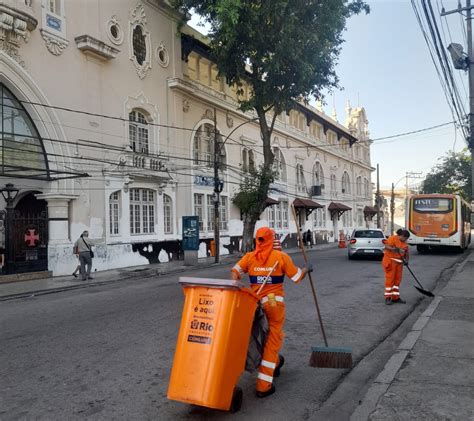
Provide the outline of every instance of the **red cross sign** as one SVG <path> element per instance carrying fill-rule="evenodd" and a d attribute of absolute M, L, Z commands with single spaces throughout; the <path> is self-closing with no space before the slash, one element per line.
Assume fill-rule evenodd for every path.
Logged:
<path fill-rule="evenodd" d="M 40 238 L 38 234 L 36 233 L 36 229 L 32 228 L 34 229 L 27 229 L 24 238 L 25 242 L 28 247 L 32 247 L 36 246 L 36 242 L 39 242 Z"/>

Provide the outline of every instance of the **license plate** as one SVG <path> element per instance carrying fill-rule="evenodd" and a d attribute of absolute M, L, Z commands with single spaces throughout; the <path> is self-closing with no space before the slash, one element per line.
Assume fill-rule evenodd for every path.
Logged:
<path fill-rule="evenodd" d="M 364 250 L 365 253 L 373 253 L 376 251 L 372 250 Z"/>

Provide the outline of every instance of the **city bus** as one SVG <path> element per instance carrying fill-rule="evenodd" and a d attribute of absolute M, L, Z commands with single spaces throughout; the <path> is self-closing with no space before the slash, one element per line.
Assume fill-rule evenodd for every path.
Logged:
<path fill-rule="evenodd" d="M 460 195 L 446 194 L 418 194 L 408 197 L 406 207 L 406 225 L 411 235 L 407 242 L 411 245 L 416 245 L 418 252 L 422 253 L 440 246 L 457 248 L 459 250 L 464 250 L 469 246 L 471 239 L 471 206 Z"/>

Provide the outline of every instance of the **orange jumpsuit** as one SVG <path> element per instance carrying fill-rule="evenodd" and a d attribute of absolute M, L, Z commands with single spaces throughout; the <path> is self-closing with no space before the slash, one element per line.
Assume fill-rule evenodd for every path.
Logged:
<path fill-rule="evenodd" d="M 382 265 L 385 272 L 385 289 L 384 298 L 390 298 L 394 302 L 399 300 L 400 296 L 399 287 L 402 279 L 403 263 L 392 259 L 402 260 L 408 258 L 408 246 L 405 242 L 401 241 L 398 235 L 393 235 L 388 238 L 386 245 L 405 250 L 401 253 L 384 249 L 384 256 L 382 261 Z"/>
<path fill-rule="evenodd" d="M 269 326 L 269 330 L 257 379 L 256 389 L 260 392 L 265 392 L 271 389 L 273 381 L 273 373 L 279 362 L 279 357 L 278 353 L 282 346 L 284 336 L 283 327 L 285 319 L 284 289 L 283 285 L 285 274 L 297 284 L 306 274 L 299 268 L 295 266 L 292 260 L 286 253 L 273 249 L 273 232 L 265 227 L 258 230 L 256 237 L 265 237 L 265 244 L 257 242 L 255 251 L 246 254 L 232 269 L 238 279 L 245 273 L 248 273 L 252 291 L 257 292 L 263 282 L 278 260 L 278 263 L 259 295 Z"/>

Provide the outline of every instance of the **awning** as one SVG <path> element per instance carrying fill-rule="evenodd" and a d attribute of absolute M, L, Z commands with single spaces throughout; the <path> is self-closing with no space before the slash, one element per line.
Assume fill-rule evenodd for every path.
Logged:
<path fill-rule="evenodd" d="M 369 214 L 373 215 L 377 214 L 377 209 L 371 206 L 365 206 L 363 212 L 366 214 L 371 215 Z"/>
<path fill-rule="evenodd" d="M 363 211 L 366 219 L 372 220 L 373 216 L 377 215 L 377 209 L 371 206 L 365 206 Z"/>
<path fill-rule="evenodd" d="M 311 210 L 319 208 L 323 208 L 323 206 L 318 203 L 311 200 L 310 199 L 296 198 L 293 202 L 293 206 L 296 208 L 302 208 L 311 209 Z"/>
<path fill-rule="evenodd" d="M 331 202 L 329 206 L 328 205 L 328 209 L 331 215 L 332 220 L 336 215 L 338 220 L 339 220 L 341 215 L 345 212 L 351 210 L 352 210 L 352 208 L 341 203 L 337 202 Z"/>
<path fill-rule="evenodd" d="M 266 207 L 271 206 L 278 204 L 279 204 L 279 201 L 271 198 L 269 197 L 267 197 L 266 200 Z"/>
<path fill-rule="evenodd" d="M 313 211 L 314 209 L 323 208 L 323 206 L 318 203 L 313 201 L 309 199 L 300 198 L 296 198 L 293 202 L 293 207 L 295 208 L 295 212 L 299 215 L 300 211 L 304 211 L 306 215 L 306 220 L 307 220 L 309 216 Z"/>

